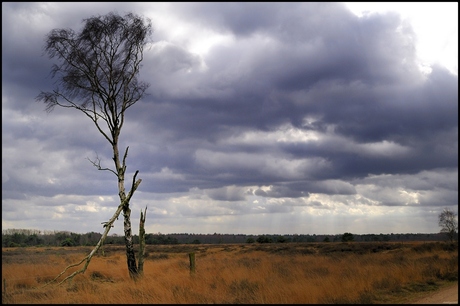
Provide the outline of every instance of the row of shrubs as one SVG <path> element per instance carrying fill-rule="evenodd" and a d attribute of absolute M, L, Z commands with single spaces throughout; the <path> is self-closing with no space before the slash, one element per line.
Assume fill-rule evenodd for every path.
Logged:
<path fill-rule="evenodd" d="M 256 243 L 254 242 L 263 243 L 281 243 L 292 242 L 291 238 L 287 238 L 283 236 L 277 236 L 273 237 L 266 235 L 262 235 L 255 239 L 251 237 L 246 240 L 246 243 Z M 354 236 L 352 233 L 346 232 L 341 237 L 341 241 L 343 242 L 347 242 L 354 241 Z M 323 240 L 323 242 L 330 242 L 330 240 L 329 236 L 326 236 Z"/>

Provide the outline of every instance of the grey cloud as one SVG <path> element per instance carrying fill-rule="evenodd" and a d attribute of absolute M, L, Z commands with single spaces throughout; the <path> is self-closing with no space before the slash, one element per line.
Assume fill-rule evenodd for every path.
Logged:
<path fill-rule="evenodd" d="M 273 187 L 266 191 L 260 188 L 254 191 L 255 195 L 266 197 L 286 197 L 290 198 L 307 197 L 312 193 L 329 194 L 341 194 L 352 195 L 357 193 L 354 187 L 351 183 L 334 180 L 327 180 L 323 181 L 305 181 L 286 183 L 281 186 L 278 185 Z"/>
<path fill-rule="evenodd" d="M 245 192 L 241 189 L 234 186 L 227 186 L 225 187 L 207 190 L 206 192 L 210 198 L 215 200 L 222 201 L 240 201 L 245 200 L 245 195 L 244 197 Z"/>
<path fill-rule="evenodd" d="M 276 186 L 272 186 L 269 190 L 263 190 L 259 189 L 255 190 L 254 194 L 260 196 L 274 198 L 282 198 L 286 197 L 290 198 L 307 197 L 309 196 L 309 193 L 305 191 L 296 189 L 293 189 L 288 186 L 284 185 L 278 186 L 280 185 L 274 185 Z"/>
<path fill-rule="evenodd" d="M 273 3 L 132 3 L 112 4 L 2 3 L 2 200 L 35 202 L 37 196 L 46 198 L 64 194 L 87 196 L 117 195 L 115 178 L 108 172 L 97 171 L 86 158 L 101 157 L 105 166 L 112 167 L 111 147 L 82 113 L 59 108 L 50 114 L 44 113 L 44 106 L 34 102 L 36 95 L 53 87 L 49 72 L 53 61 L 41 55 L 45 34 L 53 28 L 79 27 L 83 18 L 112 11 L 141 13 L 166 12 L 190 33 L 204 29 L 225 36 L 225 43 L 217 43 L 202 54 L 193 53 L 183 41 L 193 41 L 194 37 L 181 38 L 152 18 L 155 30 L 151 47 L 145 49 L 141 80 L 150 83 L 147 97 L 128 110 L 120 145 L 121 150 L 129 146 L 127 181 L 137 169 L 143 181 L 137 195 L 140 205 L 152 199 L 157 207 L 154 217 L 171 220 L 178 216 L 196 216 L 206 218 L 267 212 L 292 213 L 296 207 L 309 206 L 328 210 L 326 200 L 311 199 L 312 193 L 330 199 L 335 196 L 345 205 L 388 206 L 449 206 L 458 205 L 458 77 L 440 66 L 432 66 L 432 74 L 424 75 L 418 70 L 413 31 L 397 14 L 373 14 L 358 19 L 340 3 Z M 401 188 L 418 196 L 418 204 L 402 198 L 395 192 Z M 180 204 L 163 207 L 173 197 Z M 211 201 L 210 207 L 188 201 Z M 261 203 L 253 204 L 254 196 Z M 51 207 L 58 203 L 49 201 Z"/>
<path fill-rule="evenodd" d="M 191 53 L 182 47 L 166 42 L 158 42 L 153 45 L 152 49 L 148 50 L 151 54 L 151 62 L 150 63 L 160 75 L 164 75 L 173 74 L 179 71 L 185 70 L 186 71 L 200 64 L 200 60 L 198 56 Z"/>
<path fill-rule="evenodd" d="M 361 179 L 355 180 L 353 184 L 371 184 L 383 187 L 388 187 L 395 188 L 399 187 L 408 189 L 424 191 L 436 189 L 445 189 L 453 191 L 457 190 L 458 186 L 458 170 L 449 168 L 439 168 L 441 169 L 425 170 L 412 175 L 406 174 L 397 174 L 393 175 L 389 174 L 383 175 L 374 175 Z"/>
<path fill-rule="evenodd" d="M 213 28 L 218 31 L 234 33 L 236 35 L 249 35 L 258 30 L 263 28 L 270 27 L 273 23 L 278 21 L 277 16 L 287 8 L 290 11 L 295 11 L 299 4 L 294 3 L 290 6 L 286 7 L 280 3 L 234 3 L 228 2 L 226 3 L 188 3 L 177 6 L 177 12 L 185 18 L 193 20 L 204 26 Z M 283 6 L 283 10 L 279 9 Z"/>

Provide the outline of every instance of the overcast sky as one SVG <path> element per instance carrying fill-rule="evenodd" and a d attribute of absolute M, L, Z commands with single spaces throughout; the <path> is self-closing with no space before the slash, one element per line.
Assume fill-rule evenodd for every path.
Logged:
<path fill-rule="evenodd" d="M 53 62 L 43 52 L 45 34 L 56 28 L 80 29 L 84 18 L 115 11 L 122 15 L 130 11 L 150 18 L 153 26 L 152 43 L 145 51 L 140 79 L 150 84 L 147 95 L 127 111 L 127 120 L 122 130 L 120 149 L 130 146 L 127 164 L 127 189 L 136 169 L 143 181 L 131 200 L 133 231 L 137 235 L 140 210 L 147 206 L 146 233 L 306 234 L 439 233 L 437 217 L 444 208 L 458 211 L 458 2 L 425 4 L 411 3 L 404 7 L 350 6 L 343 3 L 237 3 L 134 3 L 94 2 L 57 3 L 2 3 L 2 228 L 72 231 L 78 233 L 103 232 L 102 223 L 111 218 L 118 205 L 117 177 L 107 171 L 99 171 L 87 160 L 100 156 L 103 166 L 113 167 L 111 147 L 85 115 L 73 109 L 56 108 L 50 115 L 35 98 L 40 92 L 55 89 L 50 73 Z M 123 222 L 120 218 L 110 233 L 123 234 Z"/>

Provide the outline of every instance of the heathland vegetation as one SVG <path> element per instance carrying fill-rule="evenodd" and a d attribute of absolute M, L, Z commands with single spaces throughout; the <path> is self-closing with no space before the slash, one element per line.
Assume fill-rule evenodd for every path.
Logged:
<path fill-rule="evenodd" d="M 57 303 L 61 304 L 74 303 L 120 304 L 129 303 L 266 303 L 408 303 L 420 295 L 446 285 L 458 283 L 458 242 L 322 242 L 199 244 L 147 245 L 143 281 L 135 281 L 130 278 L 125 265 L 124 246 L 104 245 L 92 260 L 86 272 L 60 285 L 50 282 L 68 265 L 79 261 L 90 251 L 92 247 L 24 247 L 2 248 L 2 303 Z M 191 253 L 195 254 L 195 273 L 192 272 L 189 257 Z"/>

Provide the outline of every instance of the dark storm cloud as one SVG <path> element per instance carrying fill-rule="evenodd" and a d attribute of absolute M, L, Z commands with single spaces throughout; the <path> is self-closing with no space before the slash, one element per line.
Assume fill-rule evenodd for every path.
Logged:
<path fill-rule="evenodd" d="M 208 196 L 213 199 L 221 201 L 241 201 L 245 199 L 244 193 L 239 189 L 232 186 L 228 186 L 228 187 L 212 189 L 213 190 L 208 191 Z"/>
<path fill-rule="evenodd" d="M 16 98 L 12 106 L 23 109 L 30 105 L 30 97 L 35 97 L 41 90 L 46 91 L 53 87 L 54 81 L 50 75 L 51 67 L 55 60 L 50 60 L 44 51 L 45 35 L 55 28 L 64 28 L 78 31 L 83 25 L 82 20 L 93 16 L 102 15 L 114 10 L 122 14 L 136 8 L 137 4 L 123 3 L 114 8 L 107 7 L 107 4 L 94 2 L 89 5 L 79 5 L 78 3 L 36 2 L 14 3 L 2 3 L 2 94 L 13 94 Z"/>
<path fill-rule="evenodd" d="M 199 85 L 193 87 L 182 81 L 187 72 L 177 76 L 179 81 L 171 84 L 181 84 L 170 89 L 169 98 L 153 94 L 153 100 L 158 99 L 157 110 L 159 114 L 152 122 L 159 129 L 160 125 L 172 131 L 179 130 L 175 137 L 196 138 L 197 147 L 213 142 L 232 134 L 252 129 L 272 131 L 287 122 L 298 128 L 323 132 L 332 125 L 335 133 L 343 137 L 342 142 L 353 141 L 357 144 L 376 143 L 388 141 L 407 148 L 409 152 L 403 156 L 364 156 L 357 151 L 343 152 L 334 143 L 326 142 L 287 145 L 287 153 L 295 153 L 297 157 L 317 155 L 329 160 L 332 166 L 317 177 L 336 179 L 365 176 L 370 173 L 416 172 L 422 170 L 456 165 L 457 90 L 455 77 L 439 67 L 424 81 L 416 66 L 412 30 L 402 25 L 396 14 L 376 15 L 358 19 L 338 5 L 335 9 L 342 15 L 341 26 L 323 25 L 320 17 L 334 15 L 334 10 L 315 10 L 315 6 L 308 7 L 302 13 L 314 11 L 317 18 L 300 28 L 315 26 L 316 31 L 306 31 L 289 45 L 278 32 L 262 29 L 272 29 L 276 23 L 273 17 L 273 26 L 264 18 L 259 27 L 253 24 L 250 31 L 241 31 L 229 22 L 232 9 L 225 11 L 223 19 L 211 17 L 211 24 L 221 20 L 220 26 L 229 29 L 240 40 L 238 44 L 216 48 L 204 59 L 209 69 L 203 72 L 197 70 L 191 73 L 194 81 L 200 80 Z M 271 39 L 263 43 L 255 39 L 250 47 L 244 44 L 248 33 L 258 31 Z M 304 120 L 309 114 L 320 118 L 313 126 L 304 127 Z M 271 143 L 260 147 L 264 152 L 283 149 L 280 145 Z M 162 116 L 163 110 L 175 112 L 174 119 Z M 256 16 L 256 9 L 249 5 L 244 12 Z M 283 25 L 288 27 L 299 28 L 298 24 Z M 221 92 L 221 96 L 214 95 L 216 87 Z M 248 173 L 240 172 L 240 176 L 248 178 Z M 239 149 L 226 146 L 224 151 Z M 439 158 L 432 159 L 434 149 Z M 248 166 L 237 168 L 243 172 Z M 184 61 L 191 56 L 184 54 Z M 210 12 L 217 6 L 210 6 Z"/>
<path fill-rule="evenodd" d="M 267 191 L 260 189 L 255 190 L 253 194 L 265 197 L 273 197 L 277 198 L 284 197 L 290 197 L 294 198 L 299 197 L 308 197 L 310 193 L 335 194 L 344 194 L 349 195 L 356 194 L 356 189 L 350 184 L 345 182 L 337 181 L 331 181 L 313 181 L 315 182 L 307 181 L 295 182 L 289 183 L 274 187 Z"/>
<path fill-rule="evenodd" d="M 202 216 L 260 213 L 292 212 L 294 207 L 308 205 L 294 200 L 301 198 L 310 199 L 309 206 L 328 207 L 322 199 L 311 199 L 312 194 L 336 196 L 347 205 L 355 201 L 368 206 L 404 206 L 393 190 L 400 188 L 408 190 L 407 200 L 418 197 L 418 205 L 455 205 L 458 201 L 458 77 L 439 66 L 432 66 L 432 74 L 424 75 L 418 68 L 415 49 L 416 37 L 412 29 L 396 13 L 372 14 L 358 19 L 342 3 L 125 3 L 119 4 L 93 3 L 86 5 L 75 3 L 2 3 L 2 200 L 27 200 L 34 196 L 50 197 L 62 194 L 94 196 L 117 195 L 113 173 L 96 170 L 87 159 L 100 158 L 104 166 L 112 167 L 112 155 L 110 146 L 85 116 L 75 110 L 57 109 L 48 115 L 34 99 L 42 91 L 52 90 L 54 81 L 49 74 L 53 62 L 42 53 L 45 35 L 54 28 L 70 28 L 78 30 L 84 18 L 113 11 L 149 14 L 153 24 L 152 44 L 145 48 L 140 79 L 150 84 L 146 96 L 127 112 L 126 123 L 121 134 L 120 151 L 129 146 L 127 182 L 136 169 L 140 171 L 142 200 L 153 199 L 165 207 L 154 212 L 156 218 L 171 218 L 175 215 Z M 202 33 L 219 36 L 222 40 L 200 54 L 187 44 L 203 38 Z M 169 193 L 189 196 L 178 204 L 165 203 Z M 215 206 L 204 208 L 186 201 L 214 200 Z M 170 16 L 157 15 L 157 21 L 151 12 L 168 9 Z M 254 197 L 260 197 L 266 202 L 246 204 Z M 178 38 L 180 31 L 189 31 L 190 38 Z M 49 206 L 60 206 L 60 201 L 50 201 Z M 82 205 L 86 202 L 79 198 L 74 205 Z M 165 19 L 172 28 L 161 27 Z"/>
<path fill-rule="evenodd" d="M 278 18 L 279 13 L 288 10 L 292 12 L 300 4 L 294 3 L 289 8 L 280 3 L 271 3 L 267 5 L 262 3 L 239 3 L 225 2 L 223 3 L 185 3 L 177 8 L 177 13 L 183 18 L 194 21 L 206 27 L 214 28 L 218 31 L 229 32 L 242 36 L 250 34 L 259 29 L 263 29 L 266 27 L 271 27 Z M 284 6 L 283 10 L 279 9 Z"/>

